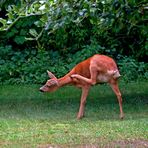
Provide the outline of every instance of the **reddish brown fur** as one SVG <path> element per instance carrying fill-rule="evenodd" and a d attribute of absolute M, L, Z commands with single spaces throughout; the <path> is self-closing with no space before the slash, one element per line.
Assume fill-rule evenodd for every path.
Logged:
<path fill-rule="evenodd" d="M 118 78 L 120 75 L 116 64 L 113 59 L 107 56 L 97 54 L 85 60 L 76 65 L 68 74 L 61 78 L 57 79 L 52 73 L 48 72 L 49 76 L 53 78 L 49 79 L 44 86 L 40 88 L 41 91 L 48 92 L 54 91 L 60 87 L 61 87 L 68 84 L 69 85 L 74 85 L 78 87 L 82 88 L 82 93 L 80 107 L 79 112 L 77 118 L 79 119 L 83 117 L 84 115 L 84 108 L 87 96 L 91 85 L 95 85 L 96 83 L 100 83 L 105 82 L 110 84 L 118 99 L 120 108 L 120 118 L 123 118 L 124 115 L 122 109 L 122 99 L 120 91 L 118 87 Z"/>

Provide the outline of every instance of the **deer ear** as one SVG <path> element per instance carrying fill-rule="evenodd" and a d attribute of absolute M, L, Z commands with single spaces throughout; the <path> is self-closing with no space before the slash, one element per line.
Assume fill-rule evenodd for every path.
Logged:
<path fill-rule="evenodd" d="M 53 74 L 49 71 L 47 70 L 48 75 L 52 80 L 52 78 L 56 78 L 57 79 L 54 75 L 55 74 Z"/>

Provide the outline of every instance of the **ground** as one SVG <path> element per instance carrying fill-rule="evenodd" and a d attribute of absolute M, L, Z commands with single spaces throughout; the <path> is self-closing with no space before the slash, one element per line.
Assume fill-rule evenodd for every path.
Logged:
<path fill-rule="evenodd" d="M 111 147 L 130 147 L 135 148 L 148 147 L 148 91 L 148 82 L 136 82 L 127 84 L 122 82 L 120 85 L 121 91 L 123 95 L 123 107 L 125 114 L 125 120 L 119 120 L 119 108 L 117 100 L 110 87 L 106 85 L 96 86 L 92 88 L 87 101 L 85 118 L 81 120 L 76 120 L 76 114 L 78 110 L 81 91 L 73 87 L 68 87 L 62 88 L 56 92 L 49 94 L 47 93 L 43 94 L 38 91 L 40 85 L 1 85 L 0 94 L 0 147 L 11 148 L 23 147 L 28 148 L 37 147 L 41 148 L 52 147 L 59 147 L 63 148 L 68 147 L 84 148 Z"/>

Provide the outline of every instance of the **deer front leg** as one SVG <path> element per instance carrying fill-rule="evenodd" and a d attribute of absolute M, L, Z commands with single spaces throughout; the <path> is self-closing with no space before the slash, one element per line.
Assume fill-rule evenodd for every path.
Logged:
<path fill-rule="evenodd" d="M 81 98 L 79 111 L 77 117 L 77 119 L 81 119 L 84 115 L 84 110 L 86 102 L 86 98 L 87 98 L 89 92 L 90 86 L 84 86 L 86 87 L 82 87 L 82 91 Z"/>

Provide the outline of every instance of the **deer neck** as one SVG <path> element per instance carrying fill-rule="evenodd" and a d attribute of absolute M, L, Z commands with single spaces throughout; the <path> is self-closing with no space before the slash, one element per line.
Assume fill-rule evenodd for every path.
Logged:
<path fill-rule="evenodd" d="M 69 75 L 65 75 L 64 77 L 58 79 L 59 87 L 60 87 L 70 84 L 72 80 L 70 76 Z"/>

